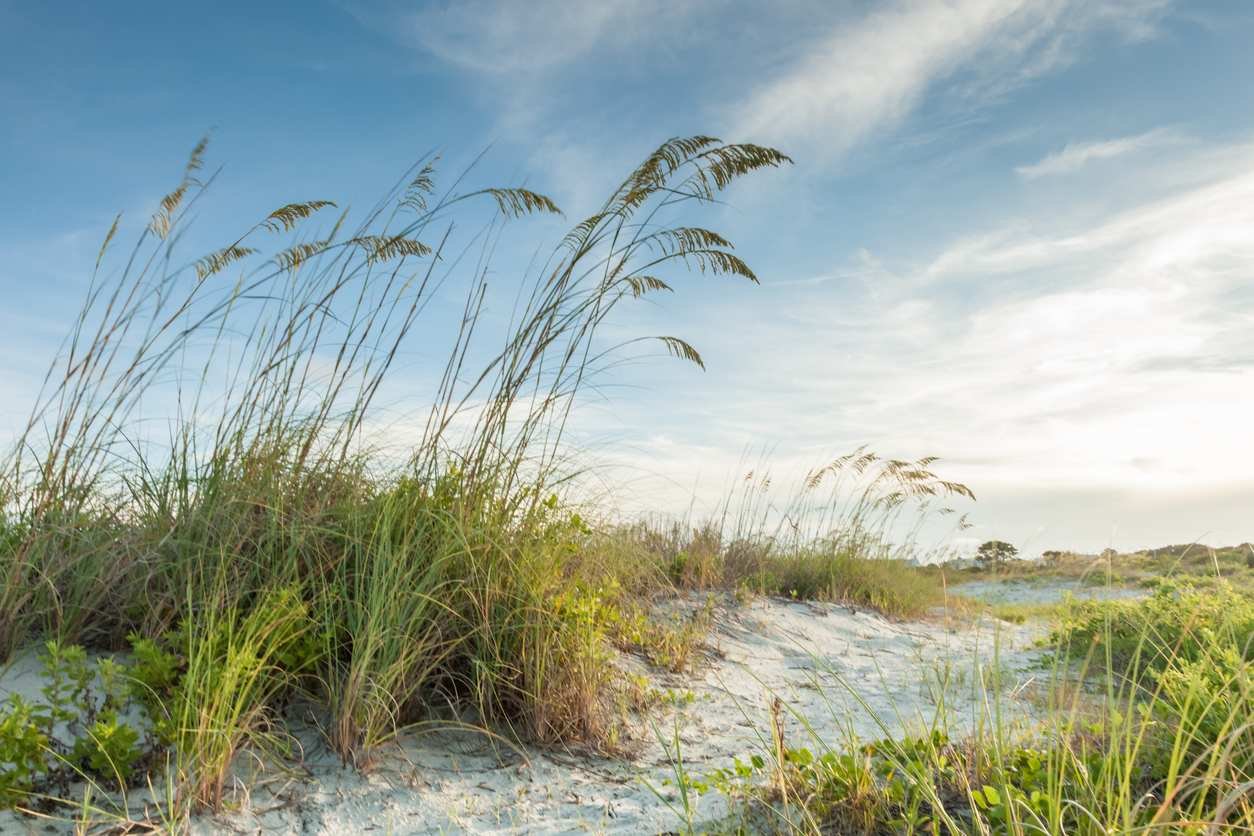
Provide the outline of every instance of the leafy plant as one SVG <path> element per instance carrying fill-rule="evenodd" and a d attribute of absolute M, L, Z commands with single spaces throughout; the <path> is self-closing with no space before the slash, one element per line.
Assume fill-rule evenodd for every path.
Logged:
<path fill-rule="evenodd" d="M 143 637 L 136 633 L 132 633 L 128 636 L 131 646 L 132 659 L 128 671 L 130 678 L 130 690 L 134 696 L 150 705 L 161 705 L 172 695 L 183 666 L 184 662 L 168 645 L 178 641 L 177 637 L 170 635 L 154 638 Z"/>
<path fill-rule="evenodd" d="M 131 667 L 104 656 L 91 663 L 83 647 L 48 641 L 41 656 L 43 679 L 42 702 L 30 703 L 14 693 L 0 715 L 0 806 L 14 806 L 29 794 L 66 786 L 73 779 L 92 775 L 125 786 L 134 775 L 136 765 L 153 751 L 145 745 L 139 724 L 146 724 L 143 714 L 131 720 Z"/>
<path fill-rule="evenodd" d="M 136 765 L 144 754 L 141 748 L 139 731 L 121 720 L 115 710 L 107 710 L 102 712 L 80 735 L 75 741 L 71 753 L 72 760 L 85 766 L 98 776 L 116 779 L 124 785 L 131 777 Z"/>
<path fill-rule="evenodd" d="M 49 740 L 45 731 L 49 722 L 47 717 L 36 707 L 17 694 L 11 694 L 7 702 L 0 707 L 0 809 L 11 807 L 23 802 L 46 770 Z"/>
<path fill-rule="evenodd" d="M 74 645 L 64 646 L 58 641 L 50 641 L 45 644 L 41 658 L 44 674 L 44 685 L 40 688 L 48 707 L 51 723 L 78 724 L 90 720 L 95 708 L 88 689 L 95 674 L 87 661 L 86 651 L 80 646 Z"/>

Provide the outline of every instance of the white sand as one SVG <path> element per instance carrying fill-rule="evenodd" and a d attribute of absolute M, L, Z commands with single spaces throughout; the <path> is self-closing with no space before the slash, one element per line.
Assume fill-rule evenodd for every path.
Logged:
<path fill-rule="evenodd" d="M 1020 688 L 1035 677 L 1039 652 L 1029 648 L 1041 627 L 984 624 L 951 632 L 937 621 L 898 622 L 843 606 L 761 600 L 742 607 L 719 608 L 707 648 L 692 674 L 650 674 L 655 687 L 693 693 L 692 702 L 658 712 L 657 727 L 667 738 L 679 728 L 682 756 L 690 774 L 701 775 L 762 750 L 771 695 L 777 695 L 828 744 L 841 749 L 851 734 L 873 739 L 921 725 L 937 711 L 938 682 L 944 681 L 952 728 L 965 728 L 982 708 L 976 666 L 987 666 L 996 654 L 1002 675 L 1003 710 L 1028 717 L 1032 709 Z M 456 832 L 512 833 L 655 832 L 675 829 L 681 821 L 646 785 L 646 779 L 668 796 L 675 793 L 662 782 L 674 775 L 668 756 L 649 724 L 627 730 L 639 745 L 630 762 L 533 749 L 517 752 L 472 733 L 439 732 L 407 737 L 370 776 L 341 767 L 315 733 L 298 734 L 306 750 L 298 776 L 273 776 L 259 785 L 236 788 L 234 813 L 194 821 L 194 832 L 343 834 L 371 830 L 396 834 Z M 37 694 L 37 669 L 20 663 L 0 677 L 0 698 L 11 688 Z M 794 716 L 786 724 L 789 744 L 821 749 Z M 720 798 L 700 798 L 697 820 L 711 820 L 726 813 Z M 32 825 L 0 817 L 0 832 Z M 867 705 L 852 698 L 844 684 L 857 691 Z M 623 662 L 643 671 L 637 659 Z"/>

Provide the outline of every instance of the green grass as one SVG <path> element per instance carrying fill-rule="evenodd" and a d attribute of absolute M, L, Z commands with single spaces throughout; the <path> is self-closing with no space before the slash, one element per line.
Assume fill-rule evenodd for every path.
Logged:
<path fill-rule="evenodd" d="M 868 557 L 850 551 L 806 549 L 764 560 L 749 577 L 749 582 L 758 592 L 792 598 L 837 601 L 876 610 L 890 616 L 904 618 L 920 617 L 944 603 L 943 591 L 933 580 L 902 560 Z"/>
<path fill-rule="evenodd" d="M 1002 621 L 1015 624 L 1023 624 L 1030 621 L 1051 619 L 1058 616 L 1067 606 L 1066 601 L 1043 603 L 1039 602 L 1027 603 L 1001 603 L 987 605 L 987 610 L 996 618 Z"/>
<path fill-rule="evenodd" d="M 984 718 L 970 737 L 953 733 L 943 712 L 923 734 L 873 741 L 824 739 L 810 728 L 807 740 L 785 741 L 773 716 L 761 749 L 705 776 L 683 773 L 687 798 L 699 793 L 720 793 L 733 800 L 733 816 L 707 829 L 729 832 L 1023 834 L 1192 833 L 1247 832 L 1254 827 L 1254 727 L 1254 685 L 1249 676 L 1254 649 L 1254 600 L 1226 586 L 1216 593 L 1164 584 L 1152 597 L 1138 601 L 1070 603 L 1063 608 L 1050 644 L 1053 660 L 1041 718 L 1030 730 L 1012 725 L 1000 706 L 1004 695 L 998 682 L 983 683 Z M 886 717 L 877 719 L 887 735 L 894 724 Z M 695 816 L 687 811 L 682 822 L 689 831 Z"/>

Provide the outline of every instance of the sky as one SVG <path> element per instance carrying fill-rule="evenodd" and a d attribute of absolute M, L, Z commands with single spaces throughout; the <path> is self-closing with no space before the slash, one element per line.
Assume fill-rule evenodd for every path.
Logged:
<path fill-rule="evenodd" d="M 653 355 L 612 371 L 579 406 L 576 439 L 625 508 L 712 507 L 749 462 L 767 461 L 784 479 L 861 445 L 897 458 L 937 455 L 940 475 L 967 483 L 977 495 L 962 542 L 1004 538 L 1031 554 L 1048 548 L 1125 549 L 1197 541 L 1218 545 L 1254 540 L 1254 57 L 1254 4 L 1240 0 L 782 0 L 769 4 L 721 0 L 376 2 L 162 3 L 0 3 L 0 379 L 0 435 L 19 426 L 87 281 L 100 242 L 116 213 L 140 225 L 171 185 L 195 141 L 212 130 L 211 159 L 223 168 L 195 234 L 217 240 L 280 202 L 319 198 L 368 205 L 414 160 L 435 150 L 454 169 L 487 152 L 473 174 L 485 184 L 521 183 L 552 196 L 571 219 L 591 212 L 632 165 L 667 137 L 700 133 L 780 147 L 796 164 L 746 180 L 691 220 L 725 233 L 762 279 L 760 287 L 693 275 L 670 298 L 636 306 L 612 325 L 623 334 L 680 334 L 703 353 L 706 372 Z M 561 231 L 545 221 L 513 229 L 494 259 L 505 275 Z M 441 348 L 419 337 L 399 366 L 420 379 Z"/>

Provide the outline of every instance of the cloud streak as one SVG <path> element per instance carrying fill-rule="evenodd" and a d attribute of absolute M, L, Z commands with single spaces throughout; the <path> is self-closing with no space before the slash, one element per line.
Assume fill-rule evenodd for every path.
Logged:
<path fill-rule="evenodd" d="M 1178 133 L 1169 129 L 1155 129 L 1141 134 L 1097 141 L 1069 143 L 1061 150 L 1050 154 L 1033 164 L 1018 167 L 1014 170 L 1022 177 L 1029 180 L 1047 176 L 1068 174 L 1076 171 L 1093 162 L 1108 160 L 1167 145 L 1180 144 L 1186 140 Z"/>
<path fill-rule="evenodd" d="M 1128 37 L 1147 37 L 1167 3 L 1163 0 L 922 0 L 881 6 L 861 20 L 841 23 L 790 67 L 762 85 L 735 107 L 730 120 L 736 134 L 751 135 L 806 151 L 820 159 L 834 160 L 875 134 L 902 122 L 920 103 L 934 84 L 961 75 L 963 98 L 977 105 L 1070 62 L 1083 38 L 1096 29 L 1115 29 Z"/>

